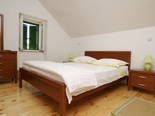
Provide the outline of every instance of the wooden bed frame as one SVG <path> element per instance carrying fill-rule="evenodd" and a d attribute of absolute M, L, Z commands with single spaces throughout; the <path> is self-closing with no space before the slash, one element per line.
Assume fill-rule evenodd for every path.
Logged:
<path fill-rule="evenodd" d="M 65 84 L 54 80 L 44 76 L 38 74 L 33 72 L 28 71 L 22 68 L 20 68 L 20 70 L 19 87 L 22 88 L 22 79 L 26 81 L 34 86 L 58 102 L 59 102 L 60 112 L 60 116 L 66 116 L 66 107 L 68 103 L 68 100 L 66 96 L 66 91 L 65 93 L 66 86 Z M 85 56 L 90 56 L 98 59 L 105 58 L 113 58 L 123 60 L 129 63 L 128 65 L 130 70 L 131 51 L 85 51 Z M 127 78 L 128 77 L 123 77 L 113 82 L 102 86 L 92 90 L 88 91 L 77 96 L 73 96 L 73 98 L 72 102 L 73 102 L 82 98 L 89 95 L 101 90 L 121 81 Z"/>

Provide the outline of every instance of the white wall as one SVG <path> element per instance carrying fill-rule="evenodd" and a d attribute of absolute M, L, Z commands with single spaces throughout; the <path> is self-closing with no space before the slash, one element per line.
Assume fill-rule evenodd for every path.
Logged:
<path fill-rule="evenodd" d="M 94 51 L 98 50 L 99 51 L 131 51 L 131 68 L 142 68 L 144 67 L 144 63 L 142 62 L 146 54 L 147 55 L 152 55 L 155 61 L 155 27 L 149 27 L 151 28 L 146 28 L 133 30 L 125 31 L 118 32 L 105 34 L 99 35 L 90 36 L 84 37 L 74 38 L 72 41 L 72 52 L 75 57 L 80 55 L 84 55 L 84 51 L 90 51 L 90 50 Z M 152 41 L 147 41 L 148 37 L 152 39 Z M 155 69 L 155 62 L 153 65 L 153 69 Z"/>
<path fill-rule="evenodd" d="M 18 51 L 18 64 L 19 68 L 25 60 L 43 60 L 62 61 L 67 59 L 68 52 L 69 54 L 71 50 L 71 40 L 70 38 L 59 25 L 49 13 L 41 4 L 38 0 L 0 0 L 0 13 L 4 15 L 4 49 Z M 40 18 L 47 20 L 47 33 L 46 48 L 45 52 L 41 53 L 27 52 L 19 52 L 18 50 L 19 44 L 19 13 L 22 13 Z"/>

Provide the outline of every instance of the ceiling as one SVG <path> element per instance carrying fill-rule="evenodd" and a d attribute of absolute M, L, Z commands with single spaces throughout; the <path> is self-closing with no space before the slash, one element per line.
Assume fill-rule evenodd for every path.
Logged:
<path fill-rule="evenodd" d="M 150 27 L 155 26 L 155 0 L 39 0 L 43 6 L 44 6 L 60 25 L 68 35 L 72 38 L 101 34 L 102 34 L 121 31 L 142 28 Z"/>

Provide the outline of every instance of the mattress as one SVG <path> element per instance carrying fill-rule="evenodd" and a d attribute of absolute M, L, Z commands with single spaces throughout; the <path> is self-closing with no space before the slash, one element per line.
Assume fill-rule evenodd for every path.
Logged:
<path fill-rule="evenodd" d="M 78 63 L 71 62 L 67 63 L 57 63 L 61 65 L 62 64 L 68 66 L 72 66 L 83 69 L 87 69 L 88 70 L 95 75 L 95 77 L 97 84 L 94 88 L 96 88 L 102 85 L 110 83 L 122 77 L 129 75 L 128 74 L 128 66 L 121 66 L 119 69 L 114 67 L 99 66 L 91 64 Z M 28 63 L 23 63 L 23 66 L 22 67 L 27 70 L 30 71 L 34 72 L 47 77 L 60 82 L 63 83 L 65 83 L 64 79 L 58 74 L 54 72 L 45 71 L 39 68 L 37 68 L 27 64 Z M 72 98 L 72 95 L 66 90 L 67 97 L 69 102 L 71 102 Z M 78 95 L 84 92 L 85 91 L 82 91 L 73 95 L 74 96 Z M 121 77 L 119 77 L 119 72 L 121 76 Z M 70 73 L 70 71 L 67 72 Z"/>

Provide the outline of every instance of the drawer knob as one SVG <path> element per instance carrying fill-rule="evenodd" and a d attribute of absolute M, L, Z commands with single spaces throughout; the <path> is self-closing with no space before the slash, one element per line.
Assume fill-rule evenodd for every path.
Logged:
<path fill-rule="evenodd" d="M 0 55 L 1 58 L 3 56 L 1 55 Z"/>
<path fill-rule="evenodd" d="M 139 78 L 143 79 L 147 78 L 143 76 L 139 76 Z"/>
<path fill-rule="evenodd" d="M 0 76 L 0 79 L 4 77 Z"/>
<path fill-rule="evenodd" d="M 3 64 L 1 61 L 0 64 Z"/>
<path fill-rule="evenodd" d="M 144 84 L 137 84 L 140 86 L 147 86 Z"/>
<path fill-rule="evenodd" d="M 1 73 L 3 70 L 0 70 Z"/>

